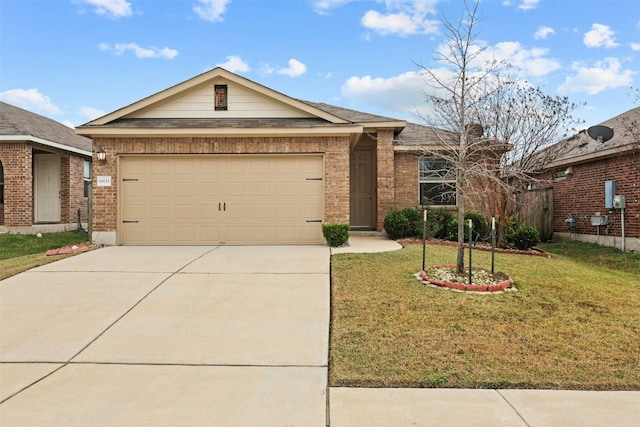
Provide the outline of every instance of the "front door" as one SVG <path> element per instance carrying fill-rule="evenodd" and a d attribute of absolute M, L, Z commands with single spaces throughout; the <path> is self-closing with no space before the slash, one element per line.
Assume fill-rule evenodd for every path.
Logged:
<path fill-rule="evenodd" d="M 61 218 L 61 204 L 60 197 L 61 175 L 61 167 L 60 156 L 55 154 L 38 154 L 35 157 L 35 223 L 54 222 L 60 222 Z"/>
<path fill-rule="evenodd" d="M 352 228 L 372 229 L 375 228 L 374 219 L 374 209 L 375 203 L 373 166 L 372 157 L 373 159 L 372 150 L 355 150 L 351 152 L 350 169 L 350 224 Z"/>

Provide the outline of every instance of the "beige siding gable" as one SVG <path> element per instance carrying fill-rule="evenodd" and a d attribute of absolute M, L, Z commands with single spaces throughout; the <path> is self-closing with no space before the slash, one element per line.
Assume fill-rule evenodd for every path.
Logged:
<path fill-rule="evenodd" d="M 186 92 L 182 93 L 159 104 L 153 104 L 147 109 L 139 111 L 127 116 L 127 118 L 304 118 L 315 117 L 310 114 L 233 82 L 222 79 L 216 79 Z M 216 111 L 214 107 L 214 86 L 218 84 L 227 85 L 228 101 L 228 109 L 224 111 Z"/>

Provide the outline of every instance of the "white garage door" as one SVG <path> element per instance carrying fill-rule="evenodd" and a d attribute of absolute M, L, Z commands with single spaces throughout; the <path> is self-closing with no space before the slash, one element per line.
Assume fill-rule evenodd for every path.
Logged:
<path fill-rule="evenodd" d="M 237 155 L 231 156 L 134 156 L 121 158 L 119 180 L 120 186 L 119 243 L 129 245 L 243 244 L 323 244 L 321 221 L 323 217 L 324 184 L 323 157 L 318 155 L 300 156 L 281 155 L 277 156 Z"/>

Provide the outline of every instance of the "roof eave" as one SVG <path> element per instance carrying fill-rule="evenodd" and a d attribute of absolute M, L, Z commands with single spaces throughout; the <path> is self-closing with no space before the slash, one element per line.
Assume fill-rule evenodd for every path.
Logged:
<path fill-rule="evenodd" d="M 631 144 L 604 149 L 585 154 L 563 159 L 559 159 L 549 163 L 547 168 L 551 169 L 563 166 L 574 165 L 617 156 L 624 153 L 640 149 L 640 147 L 636 144 L 631 143 Z"/>
<path fill-rule="evenodd" d="M 336 127 L 284 128 L 231 128 L 227 127 L 217 128 L 122 128 L 99 126 L 83 126 L 75 129 L 79 135 L 90 137 L 145 137 L 154 136 L 177 137 L 232 137 L 255 136 L 342 136 L 363 133 L 363 127 L 358 125 L 353 125 L 349 126 Z"/>
<path fill-rule="evenodd" d="M 34 143 L 64 151 L 82 155 L 84 156 L 91 157 L 93 152 L 84 150 L 64 144 L 53 141 L 48 140 L 30 135 L 0 135 L 0 142 L 16 142 L 21 141 Z"/>

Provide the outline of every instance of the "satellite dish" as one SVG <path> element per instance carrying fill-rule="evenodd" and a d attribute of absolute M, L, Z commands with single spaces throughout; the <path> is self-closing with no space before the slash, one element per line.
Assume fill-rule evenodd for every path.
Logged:
<path fill-rule="evenodd" d="M 614 132 L 612 128 L 605 126 L 600 125 L 596 125 L 591 127 L 587 129 L 587 132 L 591 138 L 601 143 L 607 142 L 609 140 L 614 137 Z"/>

